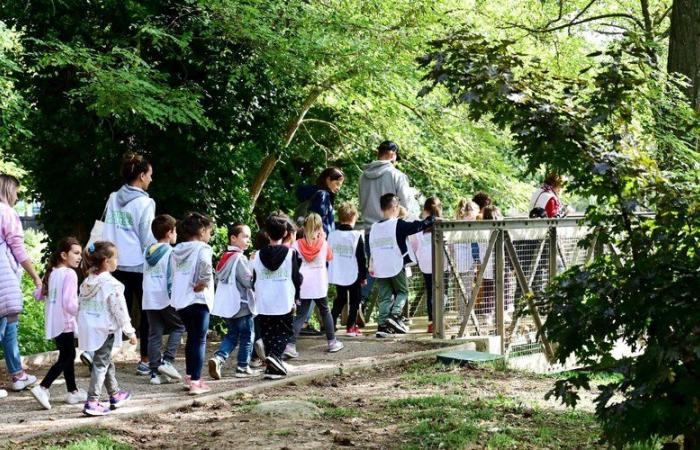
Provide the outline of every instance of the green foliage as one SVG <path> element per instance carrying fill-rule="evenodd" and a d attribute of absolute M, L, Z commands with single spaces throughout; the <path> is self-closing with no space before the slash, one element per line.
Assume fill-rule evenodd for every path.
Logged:
<path fill-rule="evenodd" d="M 494 41 L 467 30 L 433 43 L 434 51 L 420 61 L 429 70 L 424 94 L 439 85 L 446 87 L 453 105 L 465 104 L 472 119 L 484 117 L 511 133 L 517 154 L 525 158 L 531 171 L 542 167 L 574 177 L 568 188 L 583 196 L 596 196 L 598 205 L 588 208 L 586 216 L 597 232 L 597 242 L 614 249 L 586 266 L 573 266 L 559 277 L 539 306 L 548 314 L 544 332 L 557 343 L 556 359 L 563 363 L 571 354 L 593 370 L 613 370 L 623 377 L 604 382 L 596 403 L 606 440 L 616 446 L 647 441 L 657 436 L 700 435 L 700 311 L 697 293 L 700 288 L 700 258 L 697 251 L 700 240 L 700 157 L 695 148 L 698 122 L 672 79 L 656 66 L 655 48 L 633 34 L 612 43 L 604 53 L 590 54 L 588 73 L 575 77 L 555 77 L 535 58 L 512 51 L 510 41 Z M 584 371 L 557 382 L 551 394 L 574 406 L 578 399 L 577 388 L 590 388 L 590 375 Z M 640 353 L 637 357 L 615 358 L 614 348 L 619 342 Z M 581 242 L 581 246 L 590 247 L 592 236 Z M 655 216 L 634 214 L 640 210 L 653 212 Z"/>

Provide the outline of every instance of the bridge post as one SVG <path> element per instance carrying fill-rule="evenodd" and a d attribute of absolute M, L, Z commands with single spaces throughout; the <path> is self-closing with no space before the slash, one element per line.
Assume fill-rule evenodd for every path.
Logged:
<path fill-rule="evenodd" d="M 446 333 L 445 334 L 444 312 L 445 308 L 444 301 L 445 298 L 444 293 L 445 289 L 443 272 L 444 273 L 444 232 L 436 227 L 431 234 L 432 244 L 432 265 L 433 269 L 432 273 L 433 283 L 433 324 L 434 328 L 433 333 L 433 338 L 445 339 Z"/>
<path fill-rule="evenodd" d="M 504 317 L 505 311 L 504 297 L 505 289 L 505 273 L 504 234 L 505 230 L 498 230 L 498 234 L 496 239 L 495 250 L 495 311 L 496 331 L 498 336 L 500 336 L 500 354 L 505 354 L 505 344 L 506 338 Z"/>

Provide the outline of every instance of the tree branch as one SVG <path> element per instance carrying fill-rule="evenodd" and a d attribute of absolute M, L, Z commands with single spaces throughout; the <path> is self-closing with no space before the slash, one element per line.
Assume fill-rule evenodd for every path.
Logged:
<path fill-rule="evenodd" d="M 610 13 L 589 17 L 584 19 L 571 21 L 565 24 L 554 27 L 542 28 L 533 28 L 518 24 L 512 23 L 507 23 L 511 26 L 528 31 L 532 33 L 547 33 L 573 27 L 573 26 L 608 18 L 620 18 L 630 20 L 641 29 L 645 30 L 644 24 L 638 19 L 631 14 L 621 13 Z"/>

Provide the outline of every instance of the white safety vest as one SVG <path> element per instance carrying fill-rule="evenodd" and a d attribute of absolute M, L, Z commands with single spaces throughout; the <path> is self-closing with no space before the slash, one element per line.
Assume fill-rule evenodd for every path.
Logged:
<path fill-rule="evenodd" d="M 108 199 L 103 232 L 103 240 L 113 242 L 119 251 L 119 266 L 142 266 L 144 262 L 144 250 L 141 245 L 138 234 L 138 227 L 145 212 L 150 208 L 155 208 L 153 200 L 146 196 L 137 197 L 122 207 L 117 204 L 117 192 L 113 192 Z"/>
<path fill-rule="evenodd" d="M 400 271 L 404 269 L 404 260 L 399 247 L 396 236 L 397 219 L 390 219 L 385 221 L 376 223 L 372 225 L 369 238 L 370 244 L 370 251 L 375 278 L 390 278 L 396 276 Z"/>
<path fill-rule="evenodd" d="M 415 235 L 418 241 L 416 253 L 416 258 L 421 272 L 425 274 L 432 274 L 432 243 L 431 239 L 432 233 L 421 232 Z"/>
<path fill-rule="evenodd" d="M 302 264 L 300 268 L 300 272 L 304 278 L 300 289 L 300 299 L 318 299 L 326 297 L 328 293 L 329 279 L 327 264 L 328 241 L 323 243 L 319 252 L 312 261 L 308 261 L 302 256 Z M 295 250 L 299 251 L 299 246 L 298 241 L 292 245 Z"/>
<path fill-rule="evenodd" d="M 45 300 L 45 331 L 46 339 L 52 339 L 63 333 L 65 329 L 65 324 L 72 321 L 76 325 L 76 319 L 64 310 L 62 304 L 63 290 L 63 286 L 66 275 L 74 269 L 66 267 L 60 267 L 52 270 L 49 279 L 47 296 Z"/>
<path fill-rule="evenodd" d="M 227 279 L 219 279 L 216 288 L 213 308 L 211 314 L 217 316 L 225 318 L 231 318 L 239 312 L 241 307 L 242 299 L 236 284 L 236 270 L 243 253 L 239 253 L 233 257 L 233 261 L 227 261 L 227 264 L 232 264 L 232 269 Z"/>
<path fill-rule="evenodd" d="M 121 283 L 110 275 L 100 274 L 99 277 L 105 277 L 100 286 L 92 291 L 89 296 L 79 295 L 79 308 L 77 324 L 80 331 L 79 338 L 79 348 L 85 351 L 95 351 L 102 347 L 110 333 L 115 335 L 113 349 L 121 346 L 121 340 L 122 331 L 113 320 L 108 308 L 107 299 L 110 295 L 116 293 L 121 296 L 123 302 L 124 287 Z M 94 276 L 92 274 L 88 279 Z"/>
<path fill-rule="evenodd" d="M 142 285 L 143 289 L 142 306 L 142 310 L 162 310 L 166 308 L 170 305 L 170 298 L 168 294 L 168 283 L 167 270 L 170 260 L 172 252 L 172 247 L 168 244 L 160 244 L 170 247 L 165 255 L 153 266 L 144 261 L 143 268 L 143 281 Z"/>
<path fill-rule="evenodd" d="M 259 254 L 253 262 L 253 268 L 255 276 L 255 301 L 257 314 L 264 315 L 284 315 L 289 313 L 292 309 L 294 305 L 295 289 L 292 277 L 292 257 L 294 253 L 290 248 L 285 259 L 278 269 L 273 271 L 265 267 L 262 263 Z"/>
<path fill-rule="evenodd" d="M 472 242 L 459 242 L 452 245 L 454 262 L 457 273 L 466 273 L 472 271 L 474 267 L 474 260 L 472 252 Z"/>
<path fill-rule="evenodd" d="M 193 304 L 206 304 L 210 311 L 213 307 L 214 295 L 214 285 L 213 276 L 210 280 L 209 283 L 201 292 L 194 292 L 195 279 L 197 268 L 197 263 L 200 252 L 209 247 L 207 244 L 201 243 L 200 248 L 196 251 L 192 251 L 186 260 L 182 261 L 176 261 L 172 254 L 173 260 L 172 266 L 173 274 L 173 279 L 171 289 L 171 299 L 170 304 L 177 310 L 183 309 Z"/>
<path fill-rule="evenodd" d="M 360 231 L 348 230 L 336 230 L 331 232 L 328 238 L 328 242 L 333 254 L 333 258 L 330 262 L 328 267 L 329 283 L 341 286 L 347 286 L 351 285 L 357 281 L 359 274 L 358 262 L 356 256 L 356 250 L 362 233 Z"/>
<path fill-rule="evenodd" d="M 483 265 L 484 259 L 486 255 L 486 250 L 488 246 L 487 244 L 480 243 L 478 244 L 479 250 L 479 257 L 481 264 L 480 270 L 484 273 L 483 278 L 491 280 L 494 279 L 494 267 L 495 253 L 491 253 L 488 264 L 485 268 Z"/>

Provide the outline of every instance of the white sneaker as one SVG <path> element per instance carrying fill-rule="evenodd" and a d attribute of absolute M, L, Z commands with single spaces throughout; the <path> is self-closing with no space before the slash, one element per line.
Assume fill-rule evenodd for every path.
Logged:
<path fill-rule="evenodd" d="M 50 398 L 50 392 L 46 389 L 40 386 L 34 386 L 30 391 L 37 401 L 41 404 L 44 409 L 49 410 L 51 409 L 51 405 L 49 400 Z"/>
<path fill-rule="evenodd" d="M 78 388 L 77 392 L 71 392 L 67 393 L 65 399 L 66 403 L 70 404 L 74 404 L 85 403 L 88 396 L 86 391 L 82 388 Z"/>
<path fill-rule="evenodd" d="M 237 378 L 245 378 L 254 377 L 260 375 L 261 371 L 252 369 L 248 366 L 244 368 L 242 367 L 237 367 L 234 376 Z"/>
<path fill-rule="evenodd" d="M 155 374 L 152 374 L 150 380 L 150 384 L 154 385 L 158 385 L 162 384 L 162 381 L 159 375 Z"/>
<path fill-rule="evenodd" d="M 328 350 L 330 353 L 334 353 L 339 351 L 344 348 L 344 345 L 339 341 L 335 339 L 328 342 Z"/>
<path fill-rule="evenodd" d="M 7 397 L 8 396 L 8 392 L 6 390 L 2 389 L 0 389 L 0 399 L 3 398 Z"/>
<path fill-rule="evenodd" d="M 181 375 L 169 361 L 164 361 L 158 368 L 158 372 L 165 375 L 170 378 L 179 380 L 183 379 Z"/>
<path fill-rule="evenodd" d="M 20 377 L 13 377 L 12 386 L 12 391 L 21 391 L 32 385 L 36 383 L 37 379 L 35 376 L 23 372 Z"/>
<path fill-rule="evenodd" d="M 296 345 L 294 344 L 287 344 L 283 353 L 283 357 L 290 358 L 297 358 L 299 355 L 296 349 Z"/>
<path fill-rule="evenodd" d="M 208 369 L 210 377 L 215 380 L 220 380 L 222 377 L 222 371 L 221 371 L 224 360 L 219 356 L 215 356 L 208 360 Z"/>

